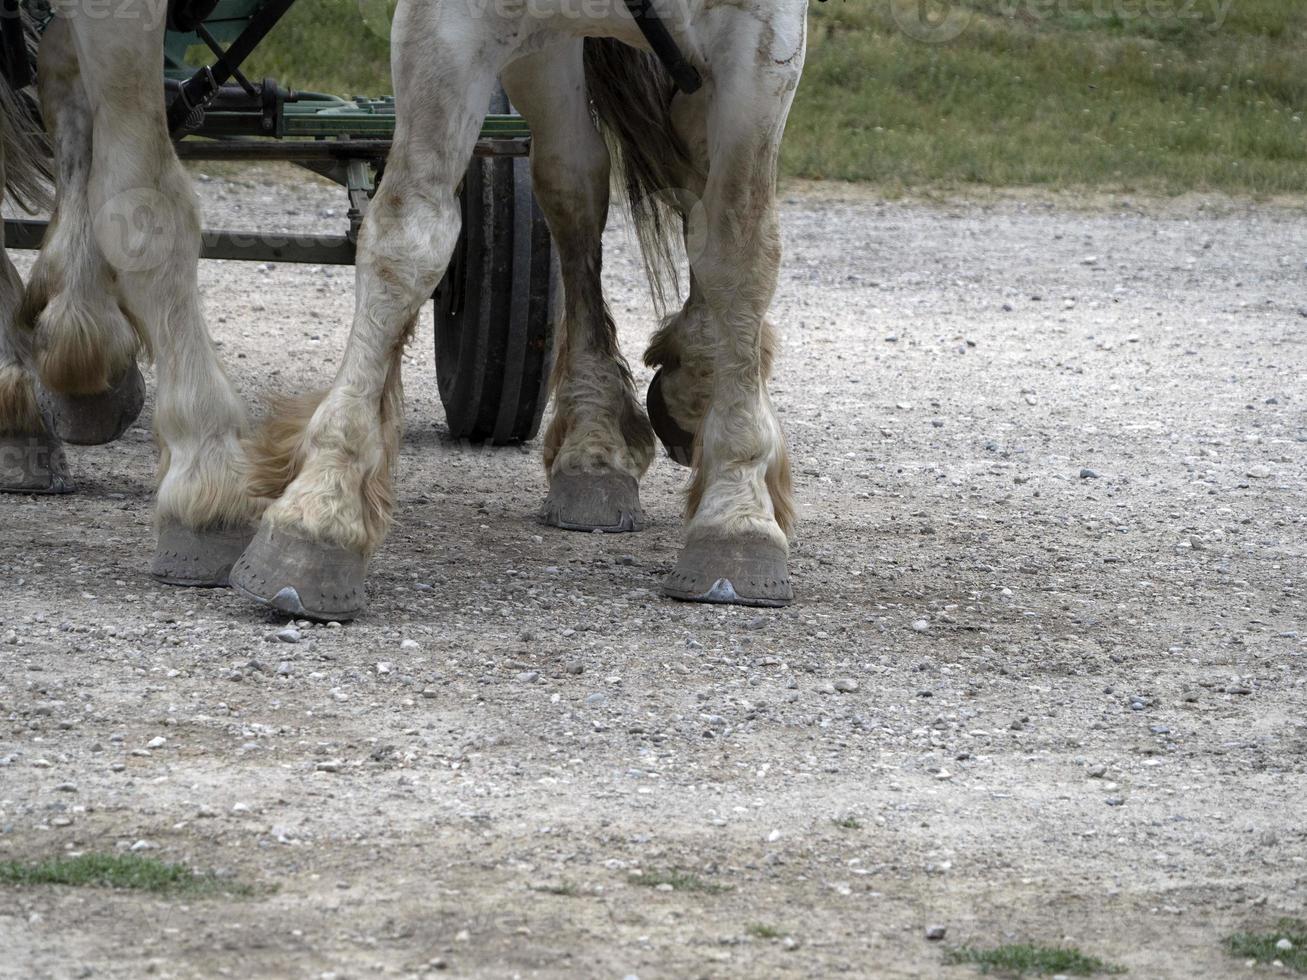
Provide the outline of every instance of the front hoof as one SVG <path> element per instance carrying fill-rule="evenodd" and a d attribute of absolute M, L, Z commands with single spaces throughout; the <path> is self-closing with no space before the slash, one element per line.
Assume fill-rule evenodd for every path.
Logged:
<path fill-rule="evenodd" d="M 73 492 L 75 487 L 68 470 L 66 459 L 59 440 L 48 433 L 33 435 L 0 435 L 0 492 L 26 494 L 64 494 Z"/>
<path fill-rule="evenodd" d="M 321 542 L 270 526 L 265 521 L 231 571 L 230 582 L 234 589 L 252 599 L 293 616 L 322 621 L 347 621 L 355 618 L 365 606 L 366 557 L 337 546 Z"/>
<path fill-rule="evenodd" d="M 603 473 L 562 473 L 551 477 L 549 492 L 540 517 L 545 524 L 568 530 L 612 533 L 640 531 L 643 525 L 643 515 L 640 507 L 638 481 L 624 473 Z"/>
<path fill-rule="evenodd" d="M 677 600 L 771 607 L 784 606 L 793 600 L 793 591 L 788 574 L 786 549 L 772 541 L 754 538 L 739 540 L 723 537 L 700 539 L 690 542 L 682 550 L 676 567 L 662 586 L 664 594 Z"/>
<path fill-rule="evenodd" d="M 225 528 L 193 529 L 171 518 L 160 522 L 155 555 L 151 570 L 152 577 L 165 584 L 190 587 L 212 588 L 227 587 L 231 569 L 248 544 L 255 530 L 250 525 Z"/>
<path fill-rule="evenodd" d="M 133 363 L 122 377 L 103 392 L 89 395 L 71 395 L 53 391 L 42 385 L 37 386 L 38 404 L 53 421 L 55 431 L 62 440 L 75 445 L 101 445 L 117 440 L 138 417 L 144 404 L 146 391 L 144 378 L 138 366 Z"/>

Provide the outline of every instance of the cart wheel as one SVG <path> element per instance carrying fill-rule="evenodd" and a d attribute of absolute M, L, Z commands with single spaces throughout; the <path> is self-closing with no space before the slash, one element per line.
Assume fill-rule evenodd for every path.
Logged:
<path fill-rule="evenodd" d="M 435 343 L 438 383 L 451 437 L 502 444 L 529 440 L 537 433 L 546 403 L 552 362 L 555 298 L 561 288 L 548 227 L 532 195 L 528 160 L 521 158 L 473 158 L 461 194 L 463 228 L 446 273 L 435 294 Z"/>

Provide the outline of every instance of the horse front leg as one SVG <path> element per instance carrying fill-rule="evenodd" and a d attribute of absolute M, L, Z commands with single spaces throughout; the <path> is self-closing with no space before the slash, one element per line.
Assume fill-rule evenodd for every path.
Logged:
<path fill-rule="evenodd" d="M 265 515 L 256 537 L 233 571 L 231 584 L 252 598 L 288 613 L 323 620 L 349 620 L 362 611 L 367 563 L 386 535 L 393 510 L 391 483 L 402 418 L 400 371 L 402 348 L 422 304 L 430 298 L 450 258 L 460 230 L 457 190 L 478 135 L 499 63 L 494 23 L 453 5 L 404 2 L 396 10 L 392 44 L 398 125 L 383 180 L 372 200 L 360 232 L 356 262 L 356 306 L 349 339 L 333 385 L 317 400 L 302 402 L 299 420 L 272 420 L 277 432 L 266 437 L 255 457 L 257 483 L 284 490 Z"/>
<path fill-rule="evenodd" d="M 686 543 L 664 587 L 667 595 L 685 600 L 763 605 L 783 605 L 794 596 L 787 571 L 788 537 L 793 523 L 788 452 L 767 388 L 769 349 L 765 316 L 775 291 L 781 254 L 775 196 L 777 155 L 785 120 L 802 66 L 803 14 L 797 4 L 775 15 L 764 38 L 757 22 L 741 16 L 725 18 L 726 29 L 710 40 L 708 61 L 714 66 L 707 119 L 711 157 L 702 215 L 702 246 L 691 250 L 691 267 L 713 329 L 714 348 L 711 393 L 700 427 L 700 442 L 687 504 Z"/>
<path fill-rule="evenodd" d="M 247 543 L 263 504 L 247 492 L 245 456 L 241 441 L 247 426 L 245 407 L 222 368 L 201 311 L 197 281 L 200 232 L 198 209 L 186 174 L 176 156 L 167 129 L 159 86 L 164 26 L 161 6 L 144 0 L 122 0 L 109 19 L 75 6 L 67 11 L 84 87 L 92 112 L 92 154 L 87 197 L 91 227 L 100 253 L 113 269 L 118 298 L 147 335 L 155 354 L 157 389 L 155 424 L 161 451 L 156 508 L 157 545 L 151 574 L 170 585 L 225 586 L 230 568 Z"/>

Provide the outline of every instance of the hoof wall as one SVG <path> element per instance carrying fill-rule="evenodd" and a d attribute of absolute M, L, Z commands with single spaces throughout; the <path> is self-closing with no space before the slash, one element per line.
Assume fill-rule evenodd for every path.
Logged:
<path fill-rule="evenodd" d="M 771 541 L 734 541 L 723 538 L 690 542 L 682 551 L 676 567 L 664 583 L 663 592 L 669 597 L 684 601 L 769 607 L 784 606 L 793 600 L 793 591 L 788 575 L 785 549 Z"/>
<path fill-rule="evenodd" d="M 643 526 L 643 515 L 640 507 L 638 483 L 633 477 L 619 473 L 564 473 L 552 477 L 549 491 L 541 516 L 543 523 L 566 530 L 614 533 L 640 531 Z"/>
<path fill-rule="evenodd" d="M 264 523 L 232 569 L 230 582 L 237 591 L 258 602 L 294 616 L 323 621 L 345 621 L 354 619 L 364 608 L 367 558 L 339 547 L 300 536 Z"/>
<path fill-rule="evenodd" d="M 227 587 L 231 569 L 248 544 L 254 532 L 252 527 L 193 529 L 173 520 L 161 521 L 151 574 L 156 580 L 169 585 L 208 588 Z"/>
<path fill-rule="evenodd" d="M 101 445 L 117 440 L 138 417 L 144 404 L 146 391 L 144 378 L 138 366 L 133 364 L 123 376 L 103 392 L 90 395 L 65 395 L 38 385 L 38 401 L 42 410 L 53 420 L 55 433 L 65 442 L 76 445 Z"/>
<path fill-rule="evenodd" d="M 695 434 L 684 429 L 673 417 L 667 406 L 662 390 L 662 369 L 655 374 L 647 392 L 646 399 L 647 413 L 652 427 L 665 449 L 669 458 L 683 466 L 692 466 L 693 460 Z"/>
<path fill-rule="evenodd" d="M 32 435 L 0 435 L 0 492 L 9 493 L 50 495 L 72 493 L 75 487 L 68 470 L 62 446 L 57 439 L 47 433 Z"/>

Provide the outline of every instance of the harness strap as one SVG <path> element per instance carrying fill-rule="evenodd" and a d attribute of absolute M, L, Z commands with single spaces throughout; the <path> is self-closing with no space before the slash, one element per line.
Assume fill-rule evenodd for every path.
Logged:
<path fill-rule="evenodd" d="M 687 61 L 666 26 L 653 8 L 652 0 L 624 0 L 628 9 L 651 48 L 667 70 L 679 89 L 686 94 L 692 94 L 702 86 L 702 78 L 697 69 Z"/>

